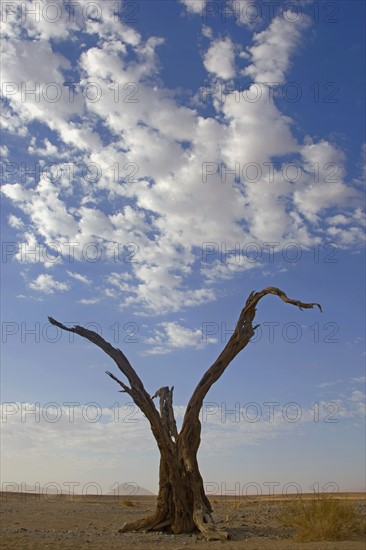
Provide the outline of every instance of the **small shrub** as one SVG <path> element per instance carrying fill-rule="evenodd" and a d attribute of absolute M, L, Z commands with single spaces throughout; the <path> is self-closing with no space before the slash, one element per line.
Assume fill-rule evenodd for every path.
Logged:
<path fill-rule="evenodd" d="M 126 499 L 124 500 L 123 501 L 123 505 L 127 507 L 133 507 L 136 505 L 130 500 Z"/>
<path fill-rule="evenodd" d="M 294 503 L 290 503 L 282 518 L 286 524 L 297 529 L 295 539 L 302 542 L 309 541 L 332 541 L 348 539 L 353 536 L 362 534 L 366 531 L 364 524 L 354 505 L 348 502 L 345 502 L 325 496 L 317 500 L 306 501 L 299 499 Z"/>

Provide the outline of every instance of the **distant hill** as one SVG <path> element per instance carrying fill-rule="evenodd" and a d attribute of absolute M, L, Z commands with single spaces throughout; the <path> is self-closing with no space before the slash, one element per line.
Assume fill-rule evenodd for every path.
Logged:
<path fill-rule="evenodd" d="M 87 494 L 92 495 L 101 494 L 105 495 L 133 497 L 134 496 L 155 496 L 152 492 L 134 482 L 125 482 L 115 486 L 117 487 L 111 486 L 107 488 L 109 489 L 113 487 L 113 490 L 108 492 L 104 490 L 100 494 L 100 487 L 98 491 L 98 485 L 93 486 L 93 483 L 87 484 L 80 483 L 79 485 L 74 487 L 63 484 L 51 483 L 42 486 L 40 483 L 23 483 L 13 483 L 3 484 L 2 491 L 8 492 L 25 493 L 43 495 L 54 495 L 58 494 L 67 495 L 73 494 L 78 495 Z"/>
<path fill-rule="evenodd" d="M 129 497 L 138 496 L 154 496 L 154 494 L 150 491 L 145 488 L 140 486 L 133 482 L 127 482 L 119 484 L 113 491 L 107 493 L 107 495 L 124 496 L 131 496 Z"/>

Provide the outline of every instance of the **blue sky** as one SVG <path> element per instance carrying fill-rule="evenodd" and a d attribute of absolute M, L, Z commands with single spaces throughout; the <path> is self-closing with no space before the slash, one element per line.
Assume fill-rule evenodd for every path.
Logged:
<path fill-rule="evenodd" d="M 152 395 L 161 385 L 174 385 L 178 424 L 194 387 L 226 343 L 249 292 L 276 285 L 293 298 L 322 304 L 324 312 L 300 311 L 268 296 L 257 309 L 257 337 L 234 361 L 209 394 L 202 412 L 203 434 L 199 458 L 204 479 L 224 492 L 238 484 L 242 493 L 251 482 L 267 493 L 270 480 L 281 493 L 290 481 L 308 492 L 310 486 L 364 490 L 364 277 L 365 73 L 364 2 L 278 2 L 132 1 L 119 4 L 108 0 L 76 3 L 73 12 L 62 2 L 31 2 L 14 13 L 14 2 L 2 3 L 3 55 L 2 79 L 2 374 L 3 481 L 19 483 L 98 483 L 105 491 L 116 482 L 130 481 L 157 490 L 158 453 L 145 421 L 103 371 L 113 369 L 107 357 L 84 341 L 56 331 L 47 322 L 48 314 L 65 323 L 87 325 L 124 350 Z"/>

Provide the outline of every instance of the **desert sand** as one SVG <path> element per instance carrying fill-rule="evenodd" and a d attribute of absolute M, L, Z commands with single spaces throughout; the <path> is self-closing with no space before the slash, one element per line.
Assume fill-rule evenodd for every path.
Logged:
<path fill-rule="evenodd" d="M 50 495 L 46 496 L 16 493 L 1 493 L 1 534 L 0 545 L 2 550 L 21 549 L 52 549 L 56 550 L 73 549 L 124 549 L 147 550 L 161 548 L 172 550 L 213 550 L 217 548 L 252 550 L 365 550 L 365 540 L 359 536 L 347 541 L 298 543 L 293 540 L 294 530 L 282 523 L 281 515 L 286 504 L 283 498 L 247 497 L 218 497 L 212 500 L 215 522 L 229 531 L 231 540 L 224 542 L 206 541 L 199 535 L 175 535 L 158 532 L 119 533 L 118 531 L 126 521 L 139 518 L 155 510 L 155 496 L 135 496 L 131 498 L 110 496 L 86 496 Z M 356 502 L 357 509 L 366 516 L 366 494 L 344 494 L 343 498 Z"/>

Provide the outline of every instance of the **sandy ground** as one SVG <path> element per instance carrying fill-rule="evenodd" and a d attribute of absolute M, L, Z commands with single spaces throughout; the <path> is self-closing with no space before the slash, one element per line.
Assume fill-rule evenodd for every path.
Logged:
<path fill-rule="evenodd" d="M 362 538 L 338 542 L 296 543 L 292 538 L 294 533 L 292 529 L 281 524 L 280 517 L 285 504 L 283 500 L 224 497 L 212 500 L 215 522 L 229 531 L 232 540 L 225 542 L 208 542 L 195 535 L 173 535 L 162 533 L 118 533 L 124 522 L 139 518 L 153 511 L 155 506 L 155 497 L 133 497 L 130 501 L 134 505 L 129 507 L 125 497 L 102 496 L 96 497 L 60 496 L 50 495 L 44 498 L 37 495 L 10 493 L 1 493 L 1 532 L 0 545 L 1 549 L 63 549 L 124 549 L 149 550 L 161 547 L 171 550 L 193 549 L 198 550 L 212 550 L 216 548 L 252 550 L 365 550 L 366 544 Z M 362 513 L 366 515 L 366 504 L 365 495 L 347 495 L 348 499 L 357 501 L 357 506 Z"/>

